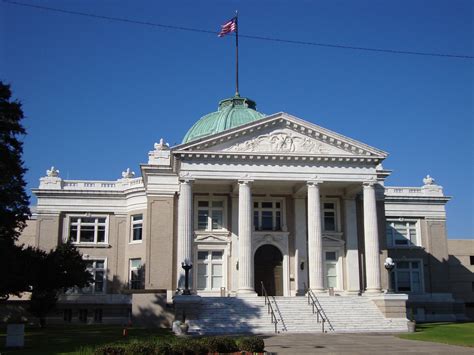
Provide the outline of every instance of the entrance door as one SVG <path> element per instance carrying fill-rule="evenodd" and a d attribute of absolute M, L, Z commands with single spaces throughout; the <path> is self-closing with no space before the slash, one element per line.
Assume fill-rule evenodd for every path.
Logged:
<path fill-rule="evenodd" d="M 337 289 L 338 287 L 338 280 L 337 263 L 338 255 L 337 257 L 337 252 L 333 251 L 329 251 L 325 252 L 325 288 L 330 288 Z"/>
<path fill-rule="evenodd" d="M 280 251 L 277 247 L 270 245 L 264 245 L 258 248 L 255 254 L 254 261 L 255 290 L 259 296 L 262 296 L 262 291 L 261 282 L 263 281 L 268 295 L 279 296 L 283 296 L 283 269 L 282 265 L 283 257 Z"/>

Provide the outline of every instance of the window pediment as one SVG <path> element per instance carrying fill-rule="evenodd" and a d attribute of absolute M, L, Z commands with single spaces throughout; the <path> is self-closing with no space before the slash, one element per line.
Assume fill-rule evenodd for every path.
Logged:
<path fill-rule="evenodd" d="M 229 237 L 230 233 L 226 231 L 224 232 L 212 232 L 200 231 L 196 231 L 194 232 L 195 236 L 195 242 L 217 243 L 228 243 L 230 242 Z"/>

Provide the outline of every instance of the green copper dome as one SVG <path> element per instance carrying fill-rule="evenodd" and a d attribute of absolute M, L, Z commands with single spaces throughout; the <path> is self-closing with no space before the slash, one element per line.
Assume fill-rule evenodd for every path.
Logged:
<path fill-rule="evenodd" d="M 232 98 L 225 99 L 219 102 L 218 111 L 206 115 L 199 119 L 189 130 L 185 136 L 182 143 L 186 143 L 245 124 L 265 117 L 265 115 L 257 111 L 256 110 L 256 103 L 251 99 L 235 96 Z"/>

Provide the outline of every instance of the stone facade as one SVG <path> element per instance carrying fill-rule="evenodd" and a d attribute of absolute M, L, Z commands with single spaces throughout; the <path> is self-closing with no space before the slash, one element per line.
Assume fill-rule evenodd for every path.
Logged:
<path fill-rule="evenodd" d="M 162 141 L 156 143 L 138 177 L 127 169 L 117 181 L 89 181 L 63 180 L 56 169 L 51 168 L 34 191 L 38 199 L 34 215 L 19 241 L 48 250 L 71 238 L 89 262 L 96 281 L 88 290 L 75 290 L 63 295 L 57 311 L 50 319 L 57 322 L 129 322 L 170 325 L 169 305 L 176 291 L 182 292 L 184 285 L 183 263 L 192 263 L 190 285 L 192 293 L 202 296 L 228 296 L 247 297 L 259 294 L 262 280 L 272 294 L 290 297 L 304 295 L 307 286 L 317 293 L 333 289 L 335 293 L 368 296 L 390 317 L 405 317 L 406 298 L 419 319 L 456 318 L 455 298 L 463 292 L 457 287 L 453 297 L 449 274 L 449 253 L 445 227 L 446 221 L 445 204 L 449 199 L 431 177 L 426 177 L 422 187 L 387 187 L 384 180 L 392 173 L 381 166 L 388 153 L 284 113 L 279 113 L 171 148 Z M 384 296 L 389 287 L 389 278 L 383 262 L 388 255 L 396 261 L 391 282 L 399 296 Z M 262 256 L 272 268 L 256 269 L 255 254 L 269 250 Z"/>

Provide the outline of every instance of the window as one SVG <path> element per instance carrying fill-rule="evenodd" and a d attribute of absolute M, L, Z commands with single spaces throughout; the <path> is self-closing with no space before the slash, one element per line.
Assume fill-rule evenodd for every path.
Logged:
<path fill-rule="evenodd" d="M 329 232 L 335 232 L 337 231 L 336 210 L 336 203 L 334 202 L 323 202 L 323 230 Z"/>
<path fill-rule="evenodd" d="M 223 251 L 198 251 L 197 260 L 197 290 L 219 290 L 223 285 Z"/>
<path fill-rule="evenodd" d="M 131 218 L 131 242 L 140 242 L 142 241 L 143 221 L 143 217 L 140 213 L 140 215 L 133 215 Z"/>
<path fill-rule="evenodd" d="M 88 310 L 86 309 L 79 309 L 79 321 L 85 323 L 87 322 L 88 314 Z"/>
<path fill-rule="evenodd" d="M 414 246 L 418 245 L 417 228 L 417 221 L 387 221 L 386 225 L 386 229 L 387 241 L 389 247 L 405 247 Z"/>
<path fill-rule="evenodd" d="M 392 286 L 395 291 L 399 292 L 422 293 L 422 271 L 421 269 L 422 265 L 420 261 L 395 261 L 395 267 L 392 273 Z"/>
<path fill-rule="evenodd" d="M 107 217 L 80 217 L 70 216 L 69 219 L 69 239 L 74 243 L 106 243 L 107 239 L 106 233 L 107 221 Z"/>
<path fill-rule="evenodd" d="M 68 323 L 72 321 L 72 309 L 64 309 L 63 314 L 63 320 Z"/>
<path fill-rule="evenodd" d="M 87 260 L 87 269 L 92 275 L 93 281 L 88 287 L 82 288 L 81 293 L 105 293 L 105 259 L 99 259 L 97 260 Z"/>
<path fill-rule="evenodd" d="M 282 214 L 281 202 L 273 201 L 264 201 L 260 202 L 254 202 L 254 225 L 256 230 L 260 231 L 264 231 L 281 230 L 282 220 L 281 222 Z"/>
<path fill-rule="evenodd" d="M 143 283 L 144 275 L 143 269 L 142 262 L 140 258 L 135 258 L 137 259 L 130 259 L 130 273 L 129 275 L 130 289 L 143 289 L 144 287 Z"/>
<path fill-rule="evenodd" d="M 471 255 L 470 258 L 470 265 L 474 265 L 474 256 Z"/>
<path fill-rule="evenodd" d="M 225 215 L 225 201 L 222 199 L 210 199 L 206 200 L 197 200 L 197 230 L 217 230 L 224 229 L 224 225 L 225 221 L 224 217 Z"/>
<path fill-rule="evenodd" d="M 94 322 L 97 323 L 102 323 L 103 312 L 102 309 L 95 309 L 94 314 Z"/>

